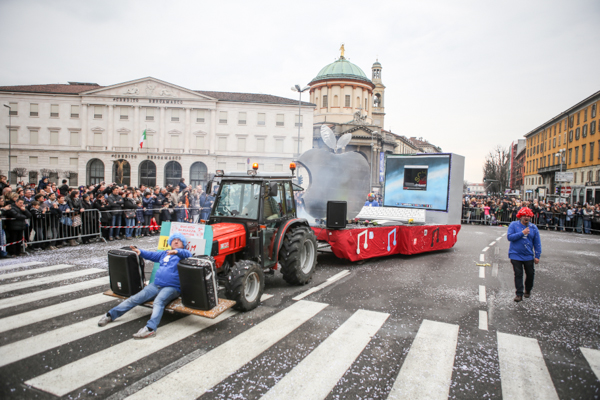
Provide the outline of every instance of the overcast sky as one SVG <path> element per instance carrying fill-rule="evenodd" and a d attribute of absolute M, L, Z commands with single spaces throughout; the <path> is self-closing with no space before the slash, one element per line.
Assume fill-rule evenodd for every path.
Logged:
<path fill-rule="evenodd" d="M 383 67 L 382 78 L 386 86 L 385 127 L 400 135 L 422 137 L 446 151 L 466 156 L 465 180 L 481 183 L 483 158 L 496 145 L 508 146 L 534 128 L 600 89 L 600 0 L 488 1 L 301 1 L 294 5 L 284 1 L 57 1 L 0 0 L 0 85 L 61 83 L 80 81 L 109 85 L 150 76 L 191 89 L 264 93 L 296 98 L 290 88 L 294 83 L 305 85 L 326 65 L 338 58 L 340 43 L 345 43 L 346 57 L 371 77 L 371 65 L 378 58 Z"/>

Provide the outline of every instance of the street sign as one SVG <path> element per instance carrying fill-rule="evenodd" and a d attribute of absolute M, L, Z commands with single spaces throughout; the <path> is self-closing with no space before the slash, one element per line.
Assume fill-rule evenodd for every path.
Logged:
<path fill-rule="evenodd" d="M 555 182 L 569 182 L 573 180 L 574 179 L 573 172 L 555 172 Z"/>
<path fill-rule="evenodd" d="M 569 197 L 570 196 L 572 192 L 572 188 L 569 186 L 563 186 L 565 187 L 561 187 L 561 196 Z"/>

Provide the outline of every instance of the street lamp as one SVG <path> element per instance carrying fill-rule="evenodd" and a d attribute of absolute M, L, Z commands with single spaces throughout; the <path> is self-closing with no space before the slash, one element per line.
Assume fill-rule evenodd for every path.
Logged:
<path fill-rule="evenodd" d="M 373 190 L 373 175 L 372 173 L 373 167 L 374 149 L 375 151 L 374 144 L 374 137 L 377 133 L 377 131 L 372 131 L 371 142 L 371 154 L 370 173 L 370 189 L 369 191 Z"/>
<path fill-rule="evenodd" d="M 5 104 L 2 104 L 6 107 L 9 108 L 9 121 L 8 136 L 9 150 L 8 171 L 8 181 L 10 184 L 11 176 L 11 141 L 12 143 L 11 132 L 12 125 L 11 121 L 12 109 L 9 105 Z"/>
<path fill-rule="evenodd" d="M 298 127 L 298 150 L 297 148 L 298 157 L 299 159 L 300 153 L 300 142 L 301 124 L 302 126 L 301 119 L 301 96 L 303 92 L 310 89 L 310 86 L 306 86 L 305 88 L 301 89 L 299 85 L 297 85 L 297 84 L 290 89 L 293 91 L 295 91 L 299 93 L 299 106 Z"/>
<path fill-rule="evenodd" d="M 555 155 L 556 157 L 560 157 L 560 172 L 562 172 L 563 157 L 561 156 L 565 153 L 565 149 L 560 149 Z"/>

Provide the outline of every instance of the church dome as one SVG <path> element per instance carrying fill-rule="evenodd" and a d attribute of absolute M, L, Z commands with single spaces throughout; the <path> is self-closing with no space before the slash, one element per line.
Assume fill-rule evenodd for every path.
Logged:
<path fill-rule="evenodd" d="M 309 84 L 318 81 L 328 79 L 351 79 L 364 81 L 369 83 L 373 83 L 367 77 L 361 68 L 350 62 L 343 57 L 340 57 L 339 59 L 321 69 L 321 70 L 318 74 Z"/>

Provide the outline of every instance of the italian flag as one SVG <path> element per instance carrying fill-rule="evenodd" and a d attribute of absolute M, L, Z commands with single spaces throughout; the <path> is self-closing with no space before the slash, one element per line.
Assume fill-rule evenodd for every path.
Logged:
<path fill-rule="evenodd" d="M 143 145 L 147 137 L 146 136 L 146 129 L 145 129 L 142 134 L 140 140 L 140 148 L 143 148 Z"/>

